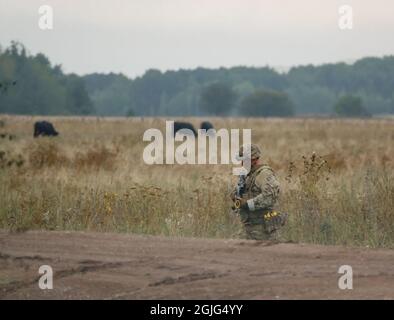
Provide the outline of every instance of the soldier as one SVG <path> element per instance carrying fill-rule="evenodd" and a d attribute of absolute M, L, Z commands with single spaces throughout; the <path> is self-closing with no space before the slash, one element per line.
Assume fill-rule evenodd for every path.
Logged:
<path fill-rule="evenodd" d="M 257 145 L 252 144 L 249 148 L 242 146 L 239 151 L 238 158 L 240 160 L 250 159 L 251 163 L 251 168 L 244 180 L 244 185 L 241 198 L 235 189 L 230 196 L 236 205 L 244 227 L 247 239 L 260 240 L 275 239 L 277 229 L 284 224 L 287 217 L 287 214 L 280 214 L 273 210 L 278 199 L 280 188 L 279 183 L 272 169 L 267 165 L 261 164 L 260 160 L 261 156 L 261 151 Z"/>

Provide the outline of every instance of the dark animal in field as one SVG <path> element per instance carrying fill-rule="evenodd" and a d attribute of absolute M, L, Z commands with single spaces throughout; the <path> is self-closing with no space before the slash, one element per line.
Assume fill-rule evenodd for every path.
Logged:
<path fill-rule="evenodd" d="M 56 136 L 59 134 L 54 128 L 53 124 L 49 122 L 45 121 L 39 121 L 34 123 L 34 137 L 43 136 Z"/>
<path fill-rule="evenodd" d="M 201 123 L 200 129 L 206 130 L 208 131 L 210 129 L 214 129 L 214 127 L 211 122 L 207 121 L 205 121 Z"/>
<path fill-rule="evenodd" d="M 187 129 L 191 130 L 195 137 L 196 135 L 197 137 L 197 132 L 192 124 L 191 124 L 187 122 L 174 122 L 174 134 L 175 136 L 177 132 L 183 129 Z"/>
<path fill-rule="evenodd" d="M 7 139 L 12 140 L 16 138 L 16 136 L 11 134 L 5 133 L 1 133 L 0 135 L 0 139 L 5 139 L 9 138 Z"/>

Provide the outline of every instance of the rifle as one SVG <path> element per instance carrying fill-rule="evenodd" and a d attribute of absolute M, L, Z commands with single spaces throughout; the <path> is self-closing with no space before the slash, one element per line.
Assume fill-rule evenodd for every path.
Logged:
<path fill-rule="evenodd" d="M 246 188 L 246 175 L 239 175 L 239 178 L 236 189 L 236 193 L 235 195 L 237 199 L 234 202 L 234 208 L 236 209 L 240 209 L 241 205 L 241 203 L 239 199 L 237 198 L 242 198 Z"/>

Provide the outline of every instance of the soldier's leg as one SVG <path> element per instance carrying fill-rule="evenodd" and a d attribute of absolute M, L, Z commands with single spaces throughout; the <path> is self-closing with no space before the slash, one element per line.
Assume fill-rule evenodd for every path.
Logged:
<path fill-rule="evenodd" d="M 282 234 L 281 230 L 282 228 L 285 224 L 287 222 L 288 214 L 284 213 L 277 216 L 276 218 L 269 221 L 265 223 L 265 230 L 268 235 L 270 240 L 279 241 L 281 241 L 282 238 Z"/>
<path fill-rule="evenodd" d="M 265 230 L 263 225 L 261 224 L 245 224 L 245 228 L 246 238 L 250 240 L 269 240 L 270 238 L 270 234 L 268 234 Z"/>

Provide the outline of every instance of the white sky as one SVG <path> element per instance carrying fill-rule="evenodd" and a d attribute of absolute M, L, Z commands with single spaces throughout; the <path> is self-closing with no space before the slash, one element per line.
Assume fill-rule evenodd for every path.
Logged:
<path fill-rule="evenodd" d="M 233 66 L 239 65 L 285 67 L 302 64 L 344 61 L 351 61 L 366 56 L 380 56 L 394 54 L 394 0 L 192 0 L 4 0 L 0 0 L 0 43 L 4 48 L 12 40 L 20 40 L 32 53 L 43 52 L 56 64 L 62 64 L 64 71 L 82 74 L 94 72 L 121 72 L 132 77 L 143 74 L 149 67 L 164 70 L 183 68 Z M 38 7 L 45 4 L 51 5 L 54 10 L 54 30 L 44 32 L 38 28 Z M 354 30 L 341 31 L 338 26 L 339 15 L 338 7 L 345 4 L 352 5 L 354 12 Z"/>

